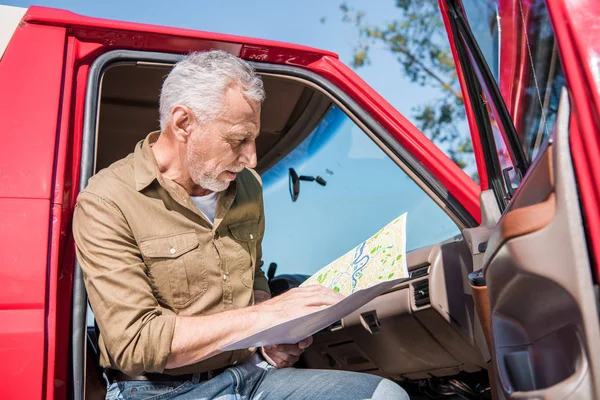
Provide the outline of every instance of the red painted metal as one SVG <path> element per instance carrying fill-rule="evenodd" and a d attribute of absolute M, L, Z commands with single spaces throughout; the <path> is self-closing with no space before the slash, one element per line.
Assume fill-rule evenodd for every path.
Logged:
<path fill-rule="evenodd" d="M 525 30 L 529 21 L 531 3 L 518 0 L 497 0 L 498 10 L 500 17 L 500 29 L 501 35 L 499 89 L 518 133 L 521 132 L 527 108 L 523 103 L 527 100 L 526 95 L 527 85 L 531 71 L 531 65 L 527 48 L 527 34 Z"/>
<path fill-rule="evenodd" d="M 71 34 L 82 41 L 100 43 L 106 47 L 104 51 L 117 48 L 128 48 L 142 50 L 182 53 L 207 49 L 223 49 L 247 59 L 259 61 L 295 65 L 306 65 L 324 56 L 338 58 L 337 54 L 327 51 L 299 45 L 275 41 L 176 28 L 101 19 L 83 16 L 67 11 L 42 7 L 30 7 L 24 18 L 26 22 L 69 27 Z"/>
<path fill-rule="evenodd" d="M 55 208 L 56 215 L 60 218 L 56 223 L 60 225 L 60 234 L 57 272 L 58 276 L 56 298 L 55 360 L 54 371 L 55 375 L 54 398 L 59 399 L 67 399 L 68 381 L 70 359 L 65 355 L 69 354 L 71 330 L 70 326 L 72 299 L 71 293 L 74 279 L 75 247 L 71 226 L 73 213 L 79 189 L 79 181 L 81 166 L 79 162 L 82 148 L 82 134 L 84 122 L 85 96 L 90 61 L 89 54 L 96 52 L 97 48 L 95 44 L 80 43 L 76 39 L 71 37 L 67 44 L 67 67 L 73 67 L 69 78 L 65 77 L 65 96 L 71 96 L 70 102 L 65 99 L 59 137 L 60 148 L 57 157 L 65 156 L 64 167 L 57 168 L 56 181 L 56 193 L 55 198 L 60 206 Z M 71 79 L 71 87 L 66 83 Z M 88 63 L 80 62 L 84 58 Z M 48 382 L 48 386 L 52 387 L 52 382 Z M 48 398 L 52 398 L 48 389 Z M 64 110 L 68 106 L 68 112 Z"/>
<path fill-rule="evenodd" d="M 63 52 L 66 28 L 23 24 L 17 28 L 0 63 L 0 110 L 0 125 L 5 136 L 0 151 L 0 266 L 0 375 L 3 381 L 0 391 L 0 398 L 42 398 L 45 388 L 46 342 L 46 306 L 51 196 L 57 126 L 63 67 Z"/>
<path fill-rule="evenodd" d="M 0 98 L 0 122 L 3 132 L 9 132 L 10 141 L 6 140 L 0 148 L 0 197 L 16 197 L 50 199 L 57 115 L 59 103 L 63 56 L 62 49 L 64 45 L 65 29 L 60 27 L 45 27 L 34 25 L 25 25 L 17 29 L 0 63 L 0 86 L 2 94 Z M 23 163 L 23 160 L 36 160 L 31 163 Z"/>
<path fill-rule="evenodd" d="M 0 203 L 0 219 L 2 223 L 0 261 L 2 267 L 0 285 L 0 310 L 16 310 L 43 309 L 44 304 L 47 245 L 45 241 L 48 235 L 49 200 L 39 199 L 17 199 L 1 198 Z"/>
<path fill-rule="evenodd" d="M 74 201 L 72 194 L 73 183 L 71 177 L 71 169 L 74 162 L 71 149 L 73 134 L 72 120 L 73 112 L 75 59 L 76 42 L 74 38 L 69 38 L 67 42 L 61 106 L 61 112 L 59 117 L 56 159 L 53 186 L 53 191 L 51 217 L 51 240 L 50 258 L 48 278 L 48 291 L 46 312 L 47 318 L 47 343 L 46 388 L 47 398 L 66 398 L 68 386 L 68 364 L 69 358 L 64 356 L 69 352 L 69 338 L 71 299 L 71 291 L 73 280 L 74 255 L 72 249 L 67 248 L 68 235 L 70 231 Z"/>
<path fill-rule="evenodd" d="M 571 104 L 570 143 L 583 209 L 590 256 L 595 263 L 596 282 L 600 276 L 600 109 L 600 39 L 600 3 L 596 0 L 579 0 L 575 1 L 558 1 L 548 2 L 550 16 L 553 26 L 569 91 Z"/>
<path fill-rule="evenodd" d="M 458 61 L 455 61 L 455 64 L 462 94 L 473 146 L 476 163 L 478 172 L 481 191 L 489 189 L 488 175 L 485 163 L 484 153 L 482 147 L 480 135 L 476 121 L 475 115 L 471 104 L 471 100 L 468 92 L 462 67 Z M 448 17 L 448 8 L 446 0 L 439 0 L 439 4 L 442 17 L 447 32 L 449 44 L 451 49 L 454 60 L 458 60 L 458 56 L 455 41 Z"/>
<path fill-rule="evenodd" d="M 518 44 L 522 26 L 519 22 L 520 18 L 516 19 L 514 15 L 515 10 L 519 7 L 517 3 L 519 0 L 498 1 L 499 27 L 501 34 L 500 56 L 499 81 L 498 85 L 501 94 L 511 115 L 514 115 L 518 102 L 515 98 L 515 93 L 518 93 L 521 86 L 521 78 L 522 74 L 517 67 L 520 63 L 516 61 L 522 58 L 522 49 Z"/>
<path fill-rule="evenodd" d="M 2 228 L 0 232 L 0 372 L 3 381 L 0 390 L 0 399 L 41 399 L 44 383 L 45 312 L 44 308 L 45 298 L 46 266 L 48 243 L 49 199 L 0 198 L 0 221 Z"/>

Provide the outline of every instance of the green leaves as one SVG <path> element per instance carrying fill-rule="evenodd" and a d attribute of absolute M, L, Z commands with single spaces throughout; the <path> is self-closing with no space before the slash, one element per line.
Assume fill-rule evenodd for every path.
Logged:
<path fill-rule="evenodd" d="M 461 92 L 453 59 L 440 13 L 437 0 L 395 0 L 398 13 L 393 20 L 379 26 L 368 24 L 365 12 L 353 9 L 344 1 L 340 6 L 343 21 L 354 26 L 358 35 L 351 64 L 355 68 L 360 68 L 370 63 L 369 53 L 372 48 L 383 48 L 394 54 L 405 75 L 413 82 L 420 85 L 440 89 L 437 98 L 425 104 L 417 104 L 413 109 L 412 119 L 420 130 L 427 134 L 432 141 L 442 148 L 454 162 L 463 169 L 468 165 L 466 161 L 473 153 L 469 132 L 460 132 L 457 127 L 466 120 L 463 97 Z"/>
<path fill-rule="evenodd" d="M 368 56 L 367 54 L 368 48 L 363 49 L 354 51 L 354 54 L 352 62 L 352 66 L 355 68 L 361 67 L 365 65 L 368 61 Z"/>

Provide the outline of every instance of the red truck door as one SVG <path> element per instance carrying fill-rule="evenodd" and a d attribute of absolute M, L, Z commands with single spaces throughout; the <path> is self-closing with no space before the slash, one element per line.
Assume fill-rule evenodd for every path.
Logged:
<path fill-rule="evenodd" d="M 585 39 L 595 36 L 579 28 L 595 26 L 590 21 L 599 17 L 600 8 L 591 2 L 582 3 L 531 1 L 493 1 L 487 2 L 439 0 L 458 69 L 477 156 L 482 189 L 481 205 L 484 216 L 479 232 L 479 251 L 474 251 L 482 268 L 489 298 L 491 335 L 490 350 L 498 398 L 595 398 L 600 396 L 600 348 L 597 306 L 594 285 L 598 269 L 598 173 L 597 162 L 599 129 L 598 120 L 598 85 L 591 78 L 597 75 L 598 44 Z"/>

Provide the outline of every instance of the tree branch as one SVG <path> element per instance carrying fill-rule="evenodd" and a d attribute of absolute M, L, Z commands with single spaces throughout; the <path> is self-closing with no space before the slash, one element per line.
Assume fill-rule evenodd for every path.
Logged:
<path fill-rule="evenodd" d="M 411 61 L 416 64 L 429 76 L 440 83 L 442 87 L 446 89 L 462 102 L 463 98 L 462 93 L 453 89 L 451 85 L 446 82 L 430 69 L 422 62 L 418 59 L 405 48 L 393 46 L 390 46 L 390 51 L 394 52 L 398 52 L 403 54 L 408 57 Z"/>

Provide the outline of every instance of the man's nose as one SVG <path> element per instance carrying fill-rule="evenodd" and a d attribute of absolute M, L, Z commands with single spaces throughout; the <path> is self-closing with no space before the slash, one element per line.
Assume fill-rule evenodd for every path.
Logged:
<path fill-rule="evenodd" d="M 255 168 L 257 164 L 257 157 L 255 140 L 250 140 L 243 145 L 241 154 L 240 155 L 240 162 L 244 164 L 247 168 Z"/>

